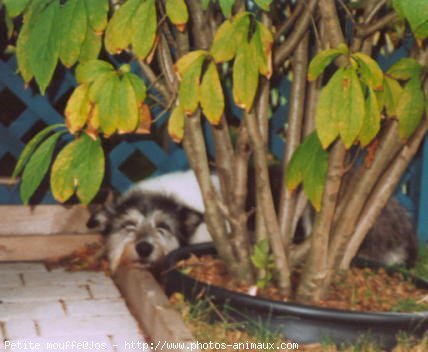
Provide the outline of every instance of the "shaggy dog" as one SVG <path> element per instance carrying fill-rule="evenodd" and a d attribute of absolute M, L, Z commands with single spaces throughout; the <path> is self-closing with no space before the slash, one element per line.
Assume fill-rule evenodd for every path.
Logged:
<path fill-rule="evenodd" d="M 178 247 L 188 244 L 212 241 L 204 223 L 204 207 L 200 190 L 194 172 L 189 170 L 184 172 L 176 172 L 145 180 L 137 184 L 111 204 L 100 211 L 93 214 L 87 224 L 89 228 L 99 228 L 107 237 L 108 258 L 113 273 L 120 263 L 138 262 L 147 267 L 158 266 L 166 255 Z M 413 265 L 417 253 L 416 234 L 407 212 L 396 200 L 392 199 L 388 203 L 371 230 L 360 248 L 358 255 L 388 265 Z M 217 175 L 211 175 L 215 190 L 219 190 L 219 181 Z"/>

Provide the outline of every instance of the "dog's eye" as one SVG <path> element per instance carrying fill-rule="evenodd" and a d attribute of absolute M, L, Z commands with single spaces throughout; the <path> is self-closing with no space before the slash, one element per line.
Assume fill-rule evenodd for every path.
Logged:
<path fill-rule="evenodd" d="M 127 231 L 131 231 L 135 230 L 136 226 L 137 225 L 133 222 L 131 221 L 128 221 L 124 222 L 121 226 L 121 228 L 127 230 Z"/>
<path fill-rule="evenodd" d="M 170 227 L 165 222 L 161 222 L 159 223 L 158 223 L 156 227 L 159 229 L 165 230 L 167 231 L 171 231 Z"/>

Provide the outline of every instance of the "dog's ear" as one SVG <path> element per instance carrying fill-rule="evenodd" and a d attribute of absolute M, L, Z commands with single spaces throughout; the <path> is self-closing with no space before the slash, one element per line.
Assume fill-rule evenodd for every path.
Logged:
<path fill-rule="evenodd" d="M 197 228 L 203 221 L 203 214 L 197 211 L 187 207 L 182 207 L 179 212 L 179 216 L 183 221 L 184 231 L 181 232 L 184 232 L 187 236 L 185 237 L 189 237 L 193 235 Z"/>
<path fill-rule="evenodd" d="M 107 206 L 100 209 L 93 211 L 90 217 L 87 222 L 86 226 L 91 229 L 95 229 L 99 230 L 103 232 L 107 232 L 110 227 L 110 221 L 112 218 L 113 212 L 111 208 Z"/>

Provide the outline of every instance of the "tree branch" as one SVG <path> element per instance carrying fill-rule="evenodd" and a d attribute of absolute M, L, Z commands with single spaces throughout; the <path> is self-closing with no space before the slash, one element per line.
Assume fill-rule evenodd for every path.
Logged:
<path fill-rule="evenodd" d="M 293 57 L 293 80 L 292 84 L 288 118 L 288 124 L 286 134 L 286 140 L 285 153 L 283 163 L 283 173 L 285 174 L 288 163 L 301 141 L 305 101 L 306 83 L 308 60 L 308 45 L 309 37 L 307 33 L 298 46 Z M 286 250 L 292 241 L 293 234 L 292 229 L 292 222 L 296 201 L 296 192 L 290 193 L 284 183 L 281 188 L 280 204 L 278 213 L 281 235 Z"/>
<path fill-rule="evenodd" d="M 274 38 L 275 41 L 279 41 L 280 37 L 283 35 L 293 26 L 297 19 L 301 14 L 303 10 L 306 5 L 305 1 L 298 1 L 293 12 L 289 18 L 277 28 Z"/>
<path fill-rule="evenodd" d="M 279 46 L 278 46 L 273 54 L 273 63 L 274 69 L 278 69 L 283 63 L 291 54 L 299 43 L 302 38 L 307 30 L 309 26 L 312 15 L 317 4 L 319 0 L 309 0 L 309 2 L 296 24 L 293 31 L 287 39 Z"/>
<path fill-rule="evenodd" d="M 368 37 L 376 32 L 389 25 L 393 22 L 398 18 L 396 13 L 395 12 L 391 12 L 379 19 L 374 23 L 371 25 L 358 26 L 357 29 L 357 35 L 362 38 Z"/>
<path fill-rule="evenodd" d="M 395 190 L 400 180 L 403 173 L 406 169 L 416 153 L 426 134 L 428 127 L 428 122 L 425 118 L 407 144 L 404 146 L 399 154 L 392 163 L 385 171 L 382 176 L 378 181 L 374 190 L 367 202 L 367 205 L 362 212 L 352 237 L 348 243 L 343 257 L 340 263 L 340 268 L 345 270 L 349 268 L 350 263 L 356 254 L 366 235 L 375 222 L 380 213 L 385 206 Z"/>

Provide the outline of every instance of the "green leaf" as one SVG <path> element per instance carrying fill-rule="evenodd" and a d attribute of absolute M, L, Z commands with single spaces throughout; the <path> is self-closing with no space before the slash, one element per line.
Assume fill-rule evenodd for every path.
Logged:
<path fill-rule="evenodd" d="M 225 21 L 218 29 L 214 37 L 213 43 L 210 52 L 216 63 L 219 63 L 231 60 L 235 57 L 237 48 L 244 42 L 247 42 L 248 33 L 250 21 L 248 12 L 241 12 L 233 18 Z"/>
<path fill-rule="evenodd" d="M 330 79 L 326 86 L 321 91 L 316 110 L 315 119 L 316 129 L 320 140 L 325 150 L 339 135 L 339 128 L 338 107 L 340 103 L 342 88 L 342 83 L 344 75 L 344 68 L 339 68 Z"/>
<path fill-rule="evenodd" d="M 13 18 L 19 16 L 27 7 L 31 0 L 3 0 L 3 2 L 7 10 L 9 16 Z"/>
<path fill-rule="evenodd" d="M 269 11 L 270 10 L 270 6 L 272 2 L 272 0 L 255 0 L 256 4 L 262 9 L 265 11 Z"/>
<path fill-rule="evenodd" d="M 168 121 L 168 131 L 169 135 L 174 142 L 179 143 L 181 142 L 184 136 L 184 122 L 185 116 L 184 111 L 181 105 L 177 105 L 172 111 Z"/>
<path fill-rule="evenodd" d="M 77 67 L 75 75 L 77 82 L 80 84 L 84 83 L 89 84 L 95 81 L 100 79 L 104 74 L 110 74 L 115 72 L 114 67 L 109 63 L 105 61 L 101 60 L 91 60 L 86 62 L 82 63 Z"/>
<path fill-rule="evenodd" d="M 104 165 L 105 167 L 104 155 L 100 140 L 101 139 L 93 140 L 86 134 L 82 134 L 81 137 L 75 140 L 64 147 L 58 155 L 52 167 L 51 178 L 51 188 L 54 196 L 59 202 L 64 202 L 70 198 L 75 191 L 80 201 L 84 204 L 88 204 L 94 197 L 98 191 L 104 175 Z"/>
<path fill-rule="evenodd" d="M 53 1 L 43 9 L 33 26 L 29 32 L 28 43 L 28 49 L 29 61 L 36 81 L 42 94 L 44 94 L 47 87 L 52 77 L 58 60 L 60 44 L 60 31 L 58 27 L 60 18 L 59 13 L 60 6 L 58 1 Z"/>
<path fill-rule="evenodd" d="M 350 147 L 358 136 L 362 127 L 365 115 L 365 107 L 364 96 L 361 85 L 354 68 L 351 67 L 346 69 L 344 75 L 342 83 L 341 99 L 337 101 L 338 105 L 337 109 L 339 126 L 339 132 L 342 140 L 346 148 Z"/>
<path fill-rule="evenodd" d="M 250 44 L 253 51 L 253 54 L 258 63 L 259 68 L 259 72 L 266 77 L 270 78 L 272 71 L 272 62 L 271 58 L 272 54 L 271 50 L 272 48 L 273 38 L 271 33 L 268 28 L 261 23 L 257 22 L 255 31 L 251 39 Z"/>
<path fill-rule="evenodd" d="M 57 124 L 51 125 L 47 127 L 35 135 L 27 144 L 21 153 L 12 175 L 12 178 L 16 178 L 21 172 L 24 166 L 27 162 L 37 147 L 50 133 L 56 129 L 66 127 L 62 122 L 61 124 Z"/>
<path fill-rule="evenodd" d="M 150 52 L 155 42 L 157 25 L 156 8 L 154 0 L 128 0 L 115 13 L 107 26 L 105 37 L 105 44 L 107 51 L 113 54 L 117 54 L 131 45 L 134 53 L 139 59 L 145 59 Z"/>
<path fill-rule="evenodd" d="M 129 73 L 123 75 L 123 79 L 125 79 L 129 81 L 129 82 L 132 86 L 137 100 L 137 104 L 139 105 L 145 100 L 146 94 L 146 87 L 143 80 L 138 76 L 133 73 L 129 72 Z"/>
<path fill-rule="evenodd" d="M 254 59 L 252 54 L 253 52 L 250 46 L 247 42 L 243 42 L 237 51 L 237 53 L 233 67 L 233 95 L 236 105 L 248 112 L 251 110 L 254 99 L 258 86 L 258 64 Z"/>
<path fill-rule="evenodd" d="M 337 57 L 342 54 L 341 50 L 337 49 L 329 49 L 319 52 L 312 60 L 309 66 L 308 73 L 308 79 L 312 81 L 316 80 L 318 77 L 333 60 Z"/>
<path fill-rule="evenodd" d="M 136 15 L 139 8 L 146 0 L 128 0 L 116 11 L 107 26 L 105 34 L 105 46 L 108 52 L 112 54 L 116 54 L 119 53 L 130 45 L 134 29 L 132 25 L 133 19 Z"/>
<path fill-rule="evenodd" d="M 119 133 L 125 133 L 134 131 L 137 128 L 139 120 L 139 106 L 133 86 L 127 75 L 124 75 L 116 87 L 116 91 L 115 95 L 118 106 L 117 116 L 118 120 L 117 127 Z"/>
<path fill-rule="evenodd" d="M 181 80 L 186 71 L 202 58 L 206 58 L 207 52 L 203 50 L 196 50 L 188 53 L 184 55 L 175 63 L 174 68 Z"/>
<path fill-rule="evenodd" d="M 421 86 L 421 82 L 419 78 L 412 78 L 405 86 L 396 107 L 396 112 L 399 123 L 399 134 L 401 138 L 406 139 L 410 137 L 422 120 L 425 104 L 425 96 Z"/>
<path fill-rule="evenodd" d="M 166 13 L 169 18 L 173 24 L 177 26 L 180 29 L 184 29 L 189 17 L 187 7 L 184 1 L 185 0 L 167 0 L 166 5 Z"/>
<path fill-rule="evenodd" d="M 113 74 L 114 75 L 105 75 L 92 84 L 89 89 L 89 97 L 91 101 L 95 103 L 97 108 L 94 112 L 96 120 L 99 120 L 99 127 L 106 136 L 109 136 L 117 130 L 118 126 L 120 105 L 121 103 L 118 96 L 118 87 L 120 83 L 119 77 Z"/>
<path fill-rule="evenodd" d="M 287 189 L 293 190 L 303 182 L 304 191 L 316 209 L 320 209 L 325 180 L 328 169 L 328 154 L 322 147 L 316 132 L 313 132 L 306 137 L 293 154 L 288 164 L 285 177 L 286 177 Z"/>
<path fill-rule="evenodd" d="M 229 18 L 231 15 L 232 8 L 235 2 L 235 0 L 219 0 L 220 7 L 222 12 L 225 17 Z"/>
<path fill-rule="evenodd" d="M 362 81 L 370 87 L 375 90 L 382 90 L 383 86 L 383 73 L 376 61 L 369 56 L 363 53 L 355 53 L 351 55 L 358 63 L 359 68 L 358 68 Z"/>
<path fill-rule="evenodd" d="M 20 188 L 20 192 L 21 198 L 24 204 L 28 204 L 29 200 L 42 181 L 50 165 L 53 153 L 58 140 L 66 131 L 60 131 L 55 133 L 45 140 L 34 152 L 25 167 L 22 178 L 22 182 Z"/>
<path fill-rule="evenodd" d="M 412 30 L 416 37 L 422 39 L 428 37 L 428 2 L 425 0 L 393 0 L 393 5 L 395 9 L 400 15 L 405 17 L 408 21 Z"/>
<path fill-rule="evenodd" d="M 390 77 L 400 80 L 407 80 L 414 77 L 419 77 L 422 71 L 422 67 L 415 59 L 411 58 L 402 58 L 389 68 L 387 72 Z"/>
<path fill-rule="evenodd" d="M 191 64 L 183 73 L 182 79 L 180 83 L 178 95 L 180 103 L 184 110 L 187 115 L 191 115 L 197 108 L 199 103 L 200 95 L 200 80 L 202 65 L 205 59 L 205 54 L 197 57 Z"/>
<path fill-rule="evenodd" d="M 84 63 L 88 61 L 96 59 L 100 53 L 102 44 L 101 37 L 94 32 L 92 28 L 88 26 L 85 38 L 83 42 L 80 50 L 80 54 L 78 59 L 80 63 Z"/>
<path fill-rule="evenodd" d="M 403 90 L 399 83 L 394 79 L 384 76 L 384 103 L 386 110 L 388 116 L 396 116 L 396 107 L 403 91 Z"/>
<path fill-rule="evenodd" d="M 156 40 L 157 22 L 156 11 L 156 7 L 155 0 L 146 0 L 139 8 L 132 22 L 133 33 L 132 38 L 132 44 L 133 52 L 138 58 L 143 60 L 147 58 L 151 52 Z"/>
<path fill-rule="evenodd" d="M 82 129 L 85 125 L 90 115 L 92 108 L 88 95 L 88 85 L 82 84 L 76 88 L 70 97 L 67 103 L 65 110 L 65 117 L 67 126 L 71 133 L 73 134 Z"/>
<path fill-rule="evenodd" d="M 365 115 L 363 125 L 361 129 L 359 138 L 362 146 L 364 147 L 370 143 L 378 133 L 380 129 L 380 124 L 381 118 L 380 109 L 376 95 L 372 88 L 368 86 L 368 96 L 366 100 L 365 107 Z"/>
<path fill-rule="evenodd" d="M 222 115 L 224 111 L 224 97 L 222 88 L 219 76 L 215 64 L 211 61 L 203 77 L 200 89 L 200 99 L 203 112 L 211 124 L 216 125 L 220 122 Z"/>
<path fill-rule="evenodd" d="M 34 71 L 32 67 L 32 52 L 30 49 L 30 34 L 33 30 L 33 28 L 43 10 L 47 5 L 49 0 L 42 0 L 38 1 L 31 1 L 27 9 L 24 14 L 23 25 L 17 40 L 16 52 L 18 67 L 18 69 L 25 82 L 29 82 L 34 76 Z"/>
<path fill-rule="evenodd" d="M 71 67 L 79 58 L 82 45 L 86 37 L 88 28 L 88 23 L 86 11 L 85 0 L 68 0 L 61 10 L 60 15 L 61 23 L 68 24 L 61 27 L 61 42 L 59 56 L 63 64 L 67 67 Z"/>
<path fill-rule="evenodd" d="M 107 25 L 107 16 L 109 8 L 109 0 L 91 0 L 89 1 L 84 1 L 86 7 L 86 11 L 88 18 L 90 27 L 97 33 L 101 33 L 105 29 Z"/>
<path fill-rule="evenodd" d="M 269 259 L 269 245 L 268 240 L 264 239 L 259 241 L 253 246 L 253 251 L 250 258 L 254 266 L 259 269 L 265 269 L 268 263 Z"/>

